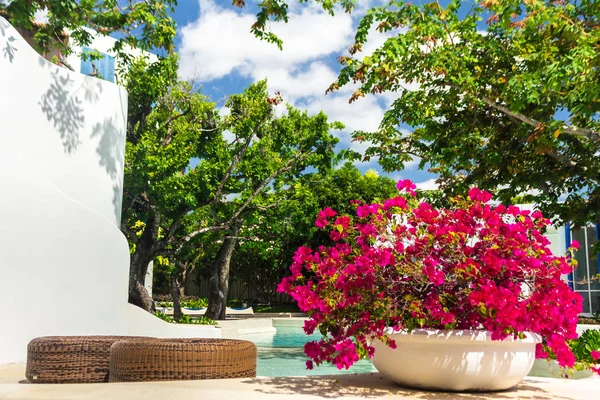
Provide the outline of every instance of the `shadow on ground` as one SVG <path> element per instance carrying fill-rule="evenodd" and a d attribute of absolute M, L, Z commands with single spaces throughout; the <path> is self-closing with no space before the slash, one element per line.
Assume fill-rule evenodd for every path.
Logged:
<path fill-rule="evenodd" d="M 327 399 L 348 396 L 370 398 L 384 398 L 392 395 L 415 399 L 449 400 L 454 399 L 515 399 L 530 400 L 571 399 L 567 397 L 558 396 L 530 384 L 539 382 L 531 380 L 519 384 L 510 390 L 499 392 L 473 393 L 437 392 L 405 388 L 379 376 L 378 372 L 369 374 L 363 374 L 336 376 L 325 376 L 319 381 L 302 377 L 287 377 L 259 378 L 252 380 L 243 381 L 243 383 L 261 383 L 261 388 L 254 390 L 261 393 L 278 395 L 293 394 L 311 395 Z"/>

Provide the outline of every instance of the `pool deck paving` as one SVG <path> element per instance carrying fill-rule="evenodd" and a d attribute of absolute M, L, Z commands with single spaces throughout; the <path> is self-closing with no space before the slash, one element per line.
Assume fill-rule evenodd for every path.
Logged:
<path fill-rule="evenodd" d="M 176 399 L 200 399 L 205 400 L 220 399 L 233 400 L 284 399 L 288 398 L 296 400 L 315 399 L 433 399 L 437 400 L 454 399 L 516 399 L 533 400 L 556 399 L 573 399 L 590 400 L 600 398 L 600 379 L 569 380 L 528 377 L 513 389 L 507 391 L 490 393 L 453 393 L 422 391 L 404 388 L 382 378 L 376 373 L 366 374 L 308 377 L 292 377 L 215 380 L 131 383 L 77 384 L 30 384 L 24 379 L 25 364 L 0 365 L 0 399 L 5 400 L 59 400 L 81 399 L 86 400 L 125 399 L 129 400 Z"/>

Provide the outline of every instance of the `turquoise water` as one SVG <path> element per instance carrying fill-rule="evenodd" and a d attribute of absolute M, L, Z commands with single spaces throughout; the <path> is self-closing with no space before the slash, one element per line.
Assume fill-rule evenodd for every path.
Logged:
<path fill-rule="evenodd" d="M 329 365 L 316 366 L 311 370 L 307 370 L 305 365 L 307 358 L 303 351 L 303 346 L 307 341 L 318 340 L 321 336 L 317 334 L 311 335 L 306 335 L 301 327 L 277 327 L 277 334 L 272 334 L 250 335 L 244 336 L 244 339 L 254 342 L 258 347 L 257 376 L 263 376 L 276 377 L 283 376 L 299 376 L 345 374 L 372 372 L 376 371 L 370 360 L 361 360 L 355 364 L 348 370 L 338 370 L 337 367 Z"/>

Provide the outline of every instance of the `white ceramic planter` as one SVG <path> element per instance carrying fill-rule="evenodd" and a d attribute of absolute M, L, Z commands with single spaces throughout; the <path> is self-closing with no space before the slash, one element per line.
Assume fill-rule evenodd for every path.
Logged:
<path fill-rule="evenodd" d="M 435 390 L 460 391 L 490 391 L 503 390 L 513 387 L 529 373 L 535 360 L 535 346 L 540 340 L 539 336 L 530 333 L 524 340 L 508 338 L 502 341 L 492 341 L 490 332 L 465 330 L 440 331 L 430 330 L 416 330 L 408 334 L 404 332 L 393 333 L 390 328 L 387 335 L 396 341 L 397 349 L 391 349 L 376 338 L 372 344 L 375 349 L 375 353 L 372 359 L 374 365 L 383 377 L 387 378 L 403 386 Z"/>

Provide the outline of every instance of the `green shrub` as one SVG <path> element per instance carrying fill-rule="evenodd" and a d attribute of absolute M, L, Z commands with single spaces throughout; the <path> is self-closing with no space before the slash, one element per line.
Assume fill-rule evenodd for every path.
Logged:
<path fill-rule="evenodd" d="M 159 318 L 167 322 L 172 323 L 174 322 L 172 317 L 161 312 L 155 312 L 154 315 Z"/>
<path fill-rule="evenodd" d="M 182 324 L 188 324 L 209 325 L 217 325 L 216 321 L 210 318 L 203 316 L 198 317 L 197 319 L 190 316 L 186 314 L 182 314 L 181 318 L 177 321 L 177 323 Z"/>
<path fill-rule="evenodd" d="M 184 300 L 180 301 L 182 307 L 193 308 L 206 308 L 208 304 L 208 299 L 206 298 L 198 298 L 194 299 Z"/>
<path fill-rule="evenodd" d="M 165 314 L 161 312 L 157 312 L 153 315 L 165 321 L 170 323 L 185 324 L 210 325 L 217 325 L 217 321 L 210 318 L 204 316 L 200 316 L 200 317 L 196 319 L 191 317 L 190 315 L 184 314 L 181 315 L 181 318 L 175 321 L 173 317 Z"/>
<path fill-rule="evenodd" d="M 208 298 L 200 298 L 196 296 L 181 296 L 180 301 L 181 307 L 194 308 L 206 308 L 208 304 Z M 158 295 L 154 297 L 154 299 L 159 307 L 173 307 L 173 301 L 171 295 Z"/>
<path fill-rule="evenodd" d="M 594 360 L 590 353 L 593 351 L 600 351 L 600 331 L 594 329 L 590 329 L 584 331 L 577 339 L 569 341 L 569 345 L 578 363 L 591 364 L 595 364 L 598 360 Z"/>

